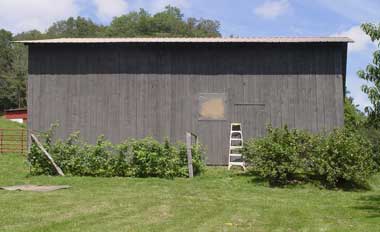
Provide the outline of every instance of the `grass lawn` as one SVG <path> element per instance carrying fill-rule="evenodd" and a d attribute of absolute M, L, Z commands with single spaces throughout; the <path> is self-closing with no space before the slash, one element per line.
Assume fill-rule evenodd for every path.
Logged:
<path fill-rule="evenodd" d="M 0 116 L 0 128 L 6 129 L 25 128 L 25 125 L 24 124 L 16 123 L 18 122 L 13 122 L 7 119 L 6 119 L 2 116 Z"/>
<path fill-rule="evenodd" d="M 209 168 L 205 175 L 190 180 L 182 178 L 171 180 L 152 178 L 141 179 L 135 178 L 52 177 L 44 176 L 33 177 L 28 176 L 28 170 L 23 156 L 16 154 L 0 154 L 0 186 L 20 184 L 58 184 L 71 185 L 72 188 L 48 193 L 28 192 L 15 192 L 0 190 L 0 231 L 197 231 L 366 231 L 380 231 L 380 176 L 372 179 L 373 190 L 362 192 L 350 192 L 321 190 L 310 185 L 287 188 L 268 188 L 265 183 L 256 181 L 249 177 L 244 176 L 238 171 L 229 172 L 224 168 Z M 0 127 L 14 128 L 19 126 L 0 118 Z"/>
<path fill-rule="evenodd" d="M 373 191 L 359 192 L 328 191 L 309 186 L 303 186 L 288 188 L 268 188 L 265 183 L 256 182 L 238 172 L 229 172 L 224 168 L 209 168 L 206 174 L 193 180 L 181 179 L 170 180 L 151 178 L 142 179 L 134 178 L 53 177 L 44 176 L 30 177 L 22 156 L 15 154 L 5 154 L 0 156 L 0 186 L 30 183 L 33 184 L 69 184 L 72 188 L 48 193 L 28 192 L 15 192 L 0 190 L 0 231 L 380 231 L 380 188 L 380 178 L 373 178 Z"/>

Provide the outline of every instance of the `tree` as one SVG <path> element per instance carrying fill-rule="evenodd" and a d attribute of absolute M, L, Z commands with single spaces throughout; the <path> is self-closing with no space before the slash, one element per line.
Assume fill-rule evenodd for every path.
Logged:
<path fill-rule="evenodd" d="M 219 31 L 220 23 L 217 21 L 206 19 L 201 19 L 189 18 L 185 21 L 184 16 L 178 7 L 167 6 L 164 11 L 157 13 L 153 16 L 143 9 L 140 9 L 138 12 L 134 11 L 124 15 L 114 18 L 106 30 L 106 35 L 109 37 L 220 37 L 221 35 Z"/>
<path fill-rule="evenodd" d="M 344 123 L 345 127 L 351 130 L 356 130 L 359 128 L 363 127 L 364 124 L 366 120 L 366 116 L 357 108 L 358 106 L 353 103 L 353 98 L 351 97 L 346 97 L 344 103 Z"/>
<path fill-rule="evenodd" d="M 366 80 L 370 84 L 362 85 L 362 91 L 367 94 L 372 106 L 366 106 L 364 110 L 368 115 L 368 121 L 371 125 L 377 129 L 380 129 L 380 50 L 376 50 L 373 54 L 373 59 L 372 64 L 367 65 L 366 70 L 359 70 L 358 75 L 361 79 Z M 362 30 L 368 35 L 370 36 L 373 42 L 378 42 L 378 46 L 380 49 L 380 25 L 371 24 L 370 22 L 365 24 L 361 25 Z"/>
<path fill-rule="evenodd" d="M 23 45 L 16 45 L 11 43 L 12 39 L 12 33 L 4 30 L 0 30 L 0 111 L 2 111 L 9 108 L 22 107 L 26 106 L 26 87 L 27 61 L 25 49 Z"/>
<path fill-rule="evenodd" d="M 12 72 L 13 52 L 11 48 L 12 34 L 11 32 L 4 30 L 0 30 L 0 109 L 1 111 L 8 107 L 12 107 L 12 100 L 10 96 L 12 94 L 12 90 L 10 88 L 11 84 Z"/>
<path fill-rule="evenodd" d="M 46 35 L 37 30 L 29 30 L 31 31 L 23 32 L 22 32 L 18 34 L 13 37 L 14 40 L 34 40 L 45 39 L 46 37 Z"/>
<path fill-rule="evenodd" d="M 149 13 L 142 9 L 138 12 L 133 11 L 128 14 L 117 17 L 114 18 L 109 26 L 107 27 L 106 34 L 109 37 L 126 37 L 149 36 L 153 36 L 153 30 L 152 19 Z"/>
<path fill-rule="evenodd" d="M 221 35 L 219 31 L 220 25 L 221 24 L 217 21 L 215 21 L 207 19 L 201 19 L 197 21 L 196 26 L 195 34 L 194 34 L 191 36 L 198 37 L 220 37 Z"/>
<path fill-rule="evenodd" d="M 63 20 L 53 23 L 54 24 L 47 29 L 46 37 L 50 38 L 65 37 L 100 37 L 104 36 L 105 27 L 100 25 L 95 24 L 92 20 L 77 16 L 79 17 L 75 18 L 71 17 L 66 20 Z"/>

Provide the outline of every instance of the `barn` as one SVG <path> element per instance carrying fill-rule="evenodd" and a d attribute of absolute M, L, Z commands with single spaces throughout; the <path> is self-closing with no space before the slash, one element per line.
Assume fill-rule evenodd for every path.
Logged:
<path fill-rule="evenodd" d="M 15 109 L 9 109 L 4 111 L 4 114 L 5 118 L 15 122 L 22 123 L 26 123 L 27 121 L 27 109 L 25 108 L 17 108 Z"/>
<path fill-rule="evenodd" d="M 224 165 L 228 163 L 228 154 L 230 122 L 242 122 L 243 134 L 245 138 L 261 136 L 265 133 L 266 124 L 270 124 L 275 127 L 286 125 L 290 127 L 307 129 L 313 132 L 327 131 L 343 125 L 343 105 L 345 90 L 347 43 L 352 42 L 348 37 L 271 37 L 269 38 L 68 38 L 27 41 L 18 41 L 27 45 L 29 50 L 28 103 L 28 125 L 30 129 L 40 131 L 46 130 L 51 124 L 58 121 L 60 125 L 56 135 L 63 138 L 75 131 L 80 131 L 83 138 L 90 142 L 95 142 L 97 137 L 103 134 L 113 142 L 117 143 L 128 138 L 139 138 L 150 136 L 162 140 L 166 137 L 173 141 L 184 140 L 186 130 L 195 133 L 207 150 L 207 163 L 211 165 Z"/>

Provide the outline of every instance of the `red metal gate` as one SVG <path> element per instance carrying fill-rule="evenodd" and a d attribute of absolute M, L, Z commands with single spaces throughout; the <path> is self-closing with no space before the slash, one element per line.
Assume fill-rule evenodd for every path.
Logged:
<path fill-rule="evenodd" d="M 27 133 L 26 129 L 4 129 L 0 128 L 0 154 L 9 153 L 18 153 L 22 154 L 26 153 L 27 149 Z"/>

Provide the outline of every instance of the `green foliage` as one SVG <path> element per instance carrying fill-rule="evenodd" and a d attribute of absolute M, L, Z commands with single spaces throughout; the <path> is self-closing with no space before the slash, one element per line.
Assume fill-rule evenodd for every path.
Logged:
<path fill-rule="evenodd" d="M 140 35 L 143 36 L 152 36 L 152 27 L 153 27 L 149 13 L 142 9 L 138 12 L 130 12 L 129 14 L 120 16 L 113 19 L 110 25 L 106 30 L 106 35 L 110 37 L 136 37 Z"/>
<path fill-rule="evenodd" d="M 357 105 L 354 105 L 352 97 L 346 97 L 344 103 L 344 124 L 346 128 L 352 130 L 356 130 L 359 128 L 363 127 L 366 121 L 366 117 L 361 111 L 357 109 Z"/>
<path fill-rule="evenodd" d="M 18 40 L 33 40 L 46 39 L 46 34 L 44 34 L 37 30 L 29 30 L 31 31 L 22 32 L 14 36 L 13 39 L 17 41 Z"/>
<path fill-rule="evenodd" d="M 378 129 L 380 128 L 380 50 L 376 50 L 373 54 L 373 59 L 372 64 L 367 65 L 366 70 L 358 70 L 358 76 L 362 79 L 367 81 L 371 84 L 362 86 L 362 91 L 367 94 L 372 106 L 365 107 L 365 111 L 368 115 L 368 120 L 371 125 L 372 126 Z M 372 41 L 376 41 L 378 43 L 378 47 L 380 47 L 380 24 L 378 25 L 373 24 L 369 23 L 364 23 L 361 27 L 366 34 L 370 36 Z"/>
<path fill-rule="evenodd" d="M 362 126 L 357 129 L 357 133 L 368 140 L 371 144 L 375 162 L 376 162 L 377 170 L 380 171 L 380 129 L 370 126 Z"/>
<path fill-rule="evenodd" d="M 315 142 L 315 138 L 310 134 L 304 131 L 294 129 L 290 130 L 286 126 L 283 128 L 274 128 L 268 127 L 267 136 L 259 139 L 252 139 L 245 143 L 242 154 L 248 162 L 253 173 L 261 177 L 268 179 L 272 185 L 281 185 L 289 183 L 291 181 L 304 178 L 305 173 L 307 170 L 307 164 L 309 161 L 310 155 L 313 151 Z"/>
<path fill-rule="evenodd" d="M 151 138 L 147 138 L 138 140 L 134 139 L 128 140 L 120 144 L 115 145 L 106 140 L 104 136 L 100 136 L 95 145 L 88 144 L 80 139 L 79 133 L 73 133 L 66 141 L 57 140 L 56 142 L 52 142 L 54 127 L 41 136 L 44 138 L 44 145 L 55 161 L 62 169 L 65 174 L 77 176 L 98 176 L 109 177 L 113 176 L 148 177 L 155 177 L 170 178 L 188 176 L 186 146 L 180 143 L 174 145 L 170 144 L 167 139 L 163 144 Z M 28 158 L 31 168 L 31 173 L 35 175 L 55 175 L 55 171 L 52 166 L 36 145 L 32 145 Z M 194 145 L 192 149 L 194 173 L 194 175 L 199 175 L 204 171 L 203 152 L 200 146 Z"/>
<path fill-rule="evenodd" d="M 12 33 L 4 30 L 0 30 L 0 112 L 4 110 L 9 108 L 24 107 L 26 104 L 26 89 L 25 85 L 26 79 L 26 57 L 24 51 L 21 46 L 15 46 L 11 44 L 12 38 Z"/>
<path fill-rule="evenodd" d="M 376 170 L 376 155 L 374 155 L 370 142 L 364 137 L 357 133 L 347 129 L 337 129 L 326 135 L 314 135 L 308 132 L 295 129 L 289 130 L 287 127 L 274 129 L 269 126 L 267 136 L 261 138 L 253 139 L 246 142 L 242 152 L 250 167 L 251 173 L 266 179 L 273 185 L 283 185 L 300 181 L 305 182 L 317 180 L 323 185 L 327 187 L 341 187 L 345 185 L 358 186 L 365 186 L 367 180 Z"/>
<path fill-rule="evenodd" d="M 178 175 L 179 163 L 179 158 L 177 149 L 173 148 L 166 140 L 163 146 L 157 141 L 151 138 L 146 138 L 142 140 L 133 140 L 126 144 L 130 149 L 130 163 L 132 176 L 143 177 L 149 176 L 156 177 L 173 177 Z M 129 157 L 128 152 L 124 157 Z"/>
<path fill-rule="evenodd" d="M 380 170 L 380 128 L 376 128 L 372 120 L 368 119 L 366 115 L 357 108 L 358 106 L 353 104 L 353 97 L 346 97 L 344 104 L 344 120 L 345 128 L 356 133 L 365 138 L 371 143 L 375 162 L 378 170 Z"/>
<path fill-rule="evenodd" d="M 53 23 L 53 25 L 49 27 L 46 33 L 45 37 L 49 38 L 68 37 L 72 38 L 81 37 L 100 37 L 104 36 L 105 28 L 104 26 L 95 24 L 91 19 L 87 19 L 79 16 L 76 18 L 70 17 L 70 18 Z"/>
<path fill-rule="evenodd" d="M 365 185 L 368 179 L 375 171 L 375 162 L 370 142 L 359 134 L 345 129 L 335 129 L 325 137 L 321 139 L 319 144 L 316 144 L 318 152 L 312 153 L 313 166 L 314 170 L 311 174 L 317 176 L 319 180 L 323 181 L 327 186 L 331 187 L 351 185 L 353 186 L 358 185 L 358 186 Z"/>
<path fill-rule="evenodd" d="M 179 8 L 167 6 L 164 11 L 157 13 L 153 16 L 143 9 L 138 12 L 134 11 L 124 15 L 114 18 L 111 23 L 106 29 L 106 35 L 110 37 L 220 37 L 221 35 L 219 31 L 220 23 L 216 21 L 205 19 L 188 18 L 185 22 L 184 17 Z"/>

